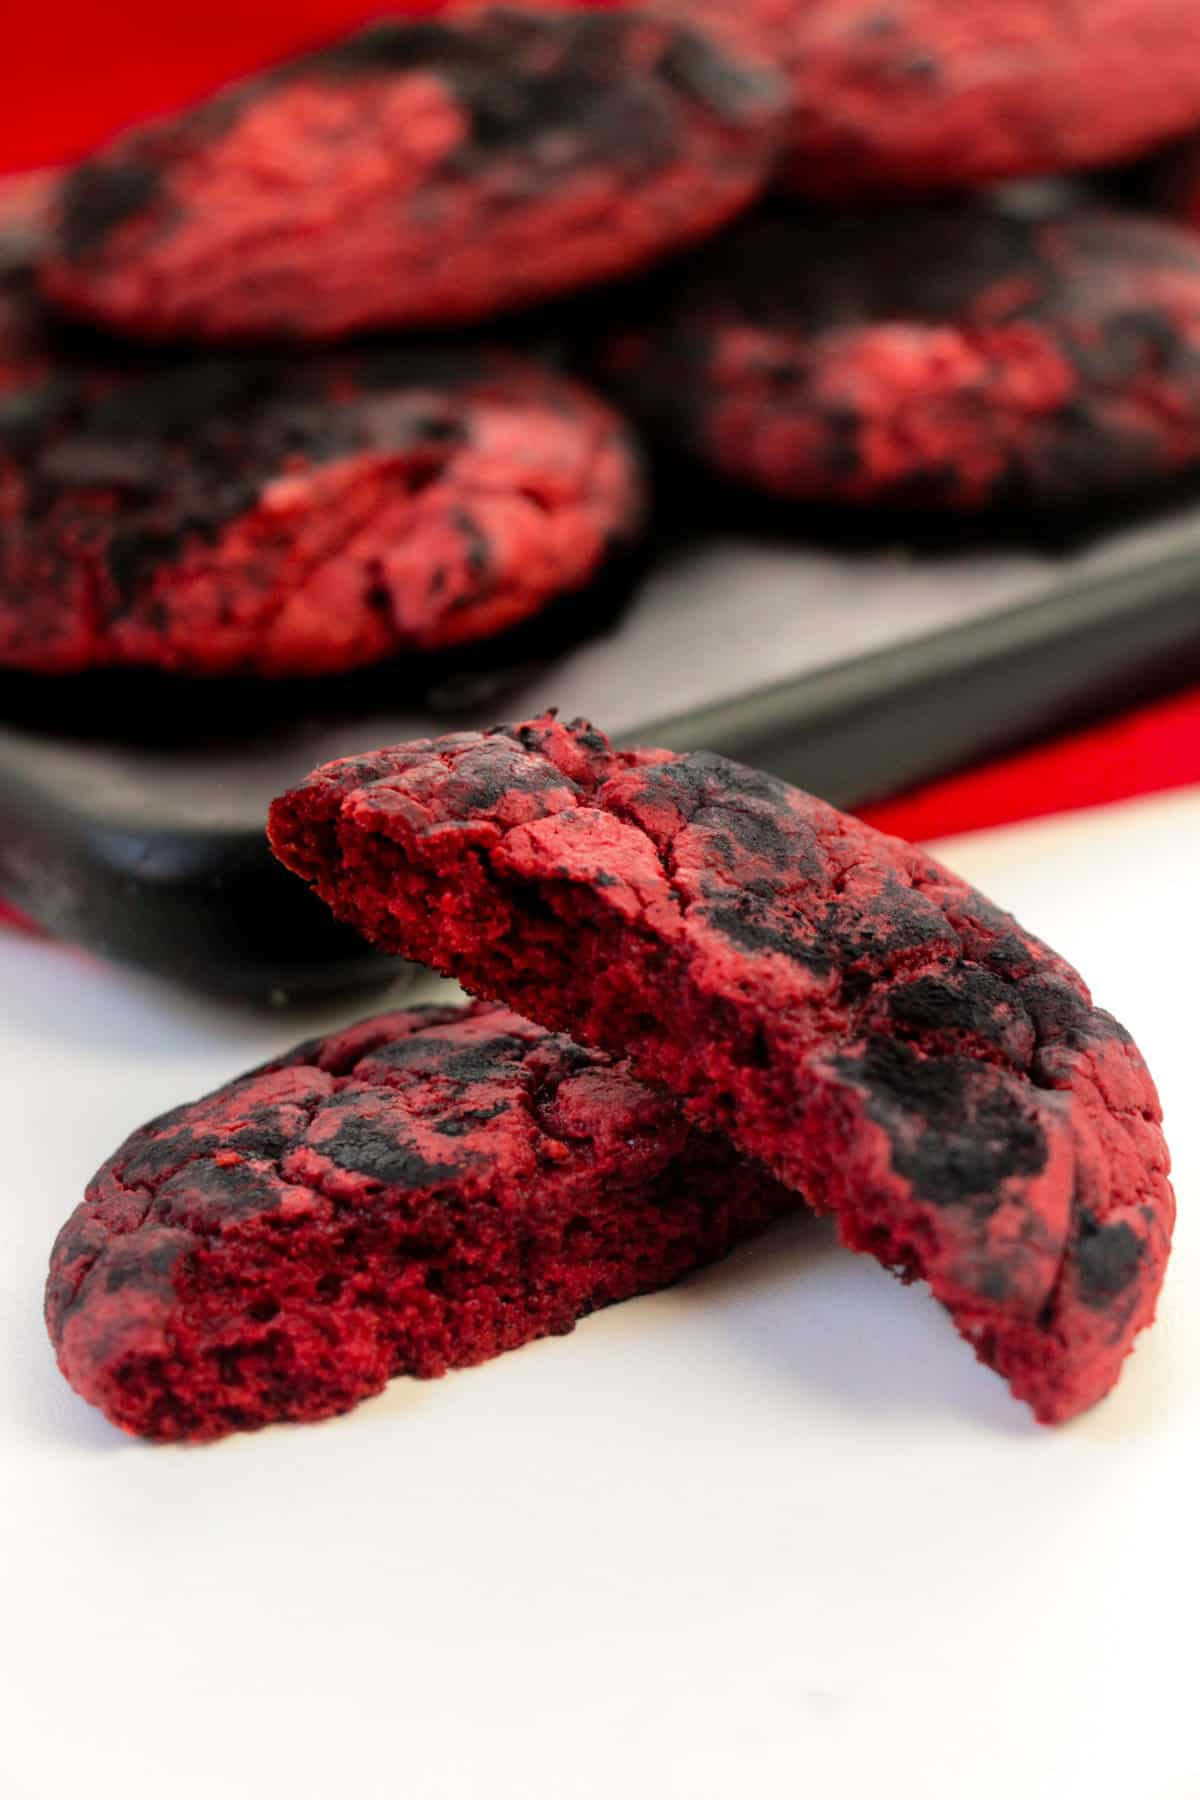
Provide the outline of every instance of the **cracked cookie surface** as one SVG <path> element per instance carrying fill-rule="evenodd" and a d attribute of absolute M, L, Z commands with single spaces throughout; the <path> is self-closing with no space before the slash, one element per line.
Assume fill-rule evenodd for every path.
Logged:
<path fill-rule="evenodd" d="M 226 89 L 190 112 L 129 131 L 67 178 L 54 249 L 43 265 L 43 284 L 59 305 L 145 337 L 331 337 L 368 329 L 476 320 L 630 272 L 713 231 L 759 193 L 771 174 L 784 112 L 784 87 L 769 69 L 741 63 L 686 26 L 644 14 L 570 15 L 497 7 L 453 19 L 381 23 L 326 49 Z"/>
<path fill-rule="evenodd" d="M 800 1204 L 793 1194 L 684 1121 L 677 1107 L 603 1054 L 582 1050 L 497 1006 L 413 1009 L 376 1017 L 296 1051 L 136 1131 L 99 1172 L 54 1246 L 46 1300 L 47 1325 L 66 1379 L 121 1428 L 156 1439 L 207 1439 L 281 1420 L 310 1420 L 345 1411 L 399 1375 L 429 1378 L 494 1356 L 540 1336 L 565 1333 L 591 1310 L 673 1283 Z"/>
<path fill-rule="evenodd" d="M 635 538 L 644 508 L 640 458 L 621 420 L 586 389 L 518 356 L 469 348 L 380 350 L 319 362 L 219 357 L 142 370 L 71 363 L 37 340 L 38 319 L 15 294 L 7 323 L 0 295 L 0 664 L 51 675 L 106 665 L 152 666 L 187 674 L 320 675 L 495 635 L 586 585 L 610 554 Z"/>
<path fill-rule="evenodd" d="M 928 856 L 767 775 L 712 755 L 612 749 L 598 730 L 552 718 L 398 747 L 328 765 L 272 806 L 270 833 L 275 853 L 371 941 L 454 975 L 471 991 L 502 999 L 543 1024 L 628 1057 L 635 1072 L 674 1091 L 695 1121 L 720 1132 L 837 1220 L 842 1239 L 908 1277 L 923 1277 L 976 1351 L 1046 1423 L 1066 1420 L 1110 1389 L 1138 1332 L 1152 1320 L 1169 1250 L 1175 1208 L 1155 1086 L 1128 1033 L 1094 1004 L 1080 976 L 1008 915 Z"/>

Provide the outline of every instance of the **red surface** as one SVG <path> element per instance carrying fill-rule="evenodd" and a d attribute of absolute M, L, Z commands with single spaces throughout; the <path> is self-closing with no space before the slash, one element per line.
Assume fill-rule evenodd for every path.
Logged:
<path fill-rule="evenodd" d="M 20 930 L 36 934 L 38 929 L 35 925 L 0 897 L 0 929 Z"/>
<path fill-rule="evenodd" d="M 1171 699 L 928 786 L 864 811 L 865 818 L 882 830 L 918 840 L 1016 822 L 1023 819 L 1130 799 L 1144 794 L 1200 784 L 1200 689 L 1193 688 Z"/>
<path fill-rule="evenodd" d="M 353 0 L 217 0 L 163 6 L 160 0 L 128 0 L 119 8 L 74 2 L 51 7 L 13 7 L 5 22 L 5 57 L 0 82 L 0 168 L 30 167 L 82 153 L 120 125 L 181 103 L 266 60 L 309 45 L 380 13 L 379 7 Z M 907 835 L 941 835 L 1200 782 L 1200 688 L 1187 695 L 1120 721 L 936 785 L 870 812 L 872 822 Z M 420 8 L 408 0 L 407 10 L 439 10 L 435 0 Z"/>

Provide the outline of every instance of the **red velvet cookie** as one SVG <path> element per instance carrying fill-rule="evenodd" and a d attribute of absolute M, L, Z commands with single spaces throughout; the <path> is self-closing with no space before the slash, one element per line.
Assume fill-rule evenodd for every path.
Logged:
<path fill-rule="evenodd" d="M 275 853 L 372 942 L 431 964 L 554 1028 L 631 1057 L 632 1068 L 681 1096 L 690 1115 L 762 1161 L 817 1208 L 835 1213 L 843 1241 L 905 1275 L 923 1277 L 977 1352 L 1046 1423 L 1066 1420 L 1108 1392 L 1137 1333 L 1152 1320 L 1169 1250 L 1174 1208 L 1155 1086 L 1126 1031 L 1092 1003 L 1081 977 L 1011 918 L 927 856 L 772 778 L 714 755 L 612 749 L 597 730 L 544 717 L 523 726 L 411 744 L 330 765 L 272 806 L 270 833 Z"/>
<path fill-rule="evenodd" d="M 54 1246 L 46 1302 L 47 1325 L 66 1379 L 121 1428 L 156 1439 L 205 1439 L 282 1420 L 311 1420 L 347 1410 L 400 1374 L 428 1378 L 490 1358 L 540 1336 L 566 1333 L 589 1311 L 671 1284 L 797 1206 L 797 1198 L 684 1121 L 674 1105 L 603 1055 L 583 1050 L 495 1006 L 393 1012 L 316 1042 L 136 1131 L 99 1172 Z"/>
<path fill-rule="evenodd" d="M 497 8 L 432 22 L 386 21 L 327 49 L 230 87 L 188 113 L 127 132 L 66 180 L 55 251 L 43 269 L 49 295 L 72 310 L 145 337 L 331 337 L 355 330 L 476 320 L 627 273 L 718 228 L 763 188 L 773 168 L 784 112 L 784 87 L 769 70 L 735 61 L 698 32 L 647 14 L 556 14 Z"/>
<path fill-rule="evenodd" d="M 1018 218 L 983 204 L 949 202 L 834 215 L 778 207 L 746 221 L 658 285 L 638 316 L 616 331 L 597 361 L 600 378 L 659 439 L 705 462 L 721 474 L 790 500 L 861 502 L 974 513 L 990 507 L 1061 508 L 1149 485 L 1200 463 L 1200 242 L 1163 220 L 1075 209 L 1036 219 Z"/>
<path fill-rule="evenodd" d="M 28 348 L 7 386 L 0 344 L 0 664 L 50 675 L 115 664 L 152 666 L 188 674 L 317 675 L 491 636 L 585 585 L 613 549 L 635 537 L 643 506 L 638 454 L 621 422 L 589 392 L 522 358 L 482 351 L 379 351 L 328 363 L 201 359 L 137 376 L 54 362 Z"/>
<path fill-rule="evenodd" d="M 708 27 L 737 47 L 771 56 L 790 78 L 793 102 L 785 183 L 801 194 L 822 197 L 984 185 L 1000 179 L 1064 172 L 1131 157 L 1200 122 L 1200 10 L 1189 0 L 923 0 L 660 0 L 671 16 Z"/>

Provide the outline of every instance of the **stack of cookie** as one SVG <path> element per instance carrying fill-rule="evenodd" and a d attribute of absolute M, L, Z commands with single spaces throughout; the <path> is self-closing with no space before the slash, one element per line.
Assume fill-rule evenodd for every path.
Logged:
<path fill-rule="evenodd" d="M 273 805 L 269 832 L 276 855 L 372 942 L 456 976 L 482 1000 L 470 1010 L 392 1014 L 311 1044 L 134 1134 L 100 1172 L 53 1248 L 46 1318 L 64 1375 L 123 1428 L 160 1439 L 195 1438 L 344 1411 L 397 1375 L 433 1376 L 570 1326 L 593 1308 L 667 1284 L 804 1202 L 835 1217 L 844 1243 L 929 1286 L 978 1355 L 1047 1423 L 1062 1423 L 1103 1397 L 1156 1309 L 1175 1211 L 1156 1088 L 1133 1042 L 1062 959 L 941 865 L 775 779 L 712 755 L 614 749 L 597 729 L 553 718 L 400 746 L 329 765 Z"/>
<path fill-rule="evenodd" d="M 1053 0 L 981 0 L 965 12 L 956 0 L 663 0 L 646 10 L 459 5 L 433 22 L 389 22 L 229 88 L 187 113 L 130 130 L 58 183 L 9 185 L 0 219 L 0 665 L 54 676 L 104 665 L 149 666 L 189 675 L 314 676 L 487 637 L 586 587 L 647 518 L 643 465 L 628 424 L 561 366 L 566 355 L 666 452 L 782 499 L 965 512 L 1071 505 L 1150 486 L 1200 462 L 1200 242 L 1180 223 L 995 190 L 1015 178 L 1069 174 L 1140 154 L 1200 124 L 1200 17 L 1191 0 L 1106 0 L 1083 16 Z M 516 316 L 598 289 L 593 304 L 517 326 Z"/>

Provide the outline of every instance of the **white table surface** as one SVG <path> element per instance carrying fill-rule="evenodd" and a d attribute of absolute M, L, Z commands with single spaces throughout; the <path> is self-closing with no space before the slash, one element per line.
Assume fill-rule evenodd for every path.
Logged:
<path fill-rule="evenodd" d="M 198 1450 L 152 1448 L 124 1439 L 70 1392 L 57 1373 L 39 1315 L 49 1242 L 95 1166 L 135 1124 L 345 1014 L 258 1017 L 192 999 L 59 948 L 0 933 L 0 1217 L 0 1794 L 7 1800 L 626 1800 L 732 1800 L 803 1796 L 938 1800 L 1195 1800 L 1200 1794 L 1198 1707 L 1200 1431 L 1200 1101 L 1196 1095 L 1200 792 L 963 840 L 941 852 L 1083 967 L 1100 998 L 1134 1029 L 1162 1085 L 1183 1216 L 1161 1316 L 1110 1402 L 1064 1431 L 1041 1431 L 967 1351 L 929 1298 L 835 1248 L 827 1228 L 798 1220 L 678 1291 L 598 1314 L 575 1333 L 435 1384 L 400 1383 L 350 1416 L 317 1428 L 277 1428 Z"/>

